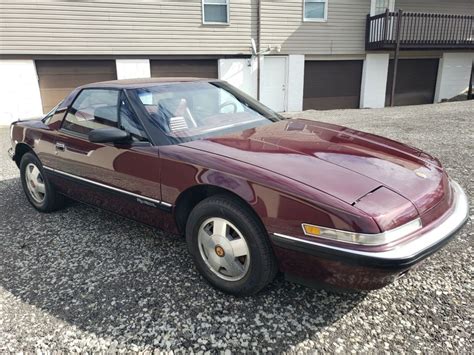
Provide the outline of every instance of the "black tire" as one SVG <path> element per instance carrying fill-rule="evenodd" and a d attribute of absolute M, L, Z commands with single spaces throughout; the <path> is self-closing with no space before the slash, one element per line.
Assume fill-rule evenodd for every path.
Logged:
<path fill-rule="evenodd" d="M 186 239 L 189 251 L 193 258 L 196 266 L 199 271 L 211 285 L 224 292 L 238 296 L 244 296 L 256 294 L 270 283 L 275 277 L 278 271 L 276 260 L 265 229 L 260 221 L 245 204 L 230 196 L 222 195 L 216 195 L 201 201 L 190 213 L 186 226 Z M 246 274 L 240 280 L 232 281 L 226 280 L 217 275 L 210 265 L 205 261 L 200 250 L 198 239 L 198 234 L 201 226 L 210 218 L 221 218 L 229 222 L 238 229 L 244 238 L 248 248 L 250 260 Z"/>
<path fill-rule="evenodd" d="M 45 213 L 54 211 L 63 207 L 64 203 L 64 196 L 58 193 L 54 187 L 47 178 L 40 160 L 32 153 L 25 153 L 22 158 L 20 164 L 20 176 L 23 189 L 28 200 L 34 208 L 41 212 L 45 212 Z M 33 166 L 37 167 L 40 173 L 40 177 L 44 185 L 44 191 L 45 189 L 44 198 L 40 201 L 37 200 L 29 190 L 27 182 L 26 169 Z"/>

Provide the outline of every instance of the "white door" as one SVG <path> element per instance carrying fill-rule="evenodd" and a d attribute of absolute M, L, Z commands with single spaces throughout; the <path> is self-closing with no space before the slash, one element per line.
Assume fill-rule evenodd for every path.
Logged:
<path fill-rule="evenodd" d="M 286 110 L 287 67 L 287 57 L 271 57 L 269 56 L 264 58 L 264 61 L 261 74 L 261 86 L 260 101 L 265 105 L 277 112 L 281 112 Z"/>

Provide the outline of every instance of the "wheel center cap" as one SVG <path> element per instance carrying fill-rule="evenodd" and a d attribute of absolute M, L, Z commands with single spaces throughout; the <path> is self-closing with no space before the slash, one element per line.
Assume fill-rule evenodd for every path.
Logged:
<path fill-rule="evenodd" d="M 223 248 L 219 245 L 218 244 L 215 248 L 215 250 L 216 254 L 220 257 L 223 257 L 225 254 L 225 252 Z"/>

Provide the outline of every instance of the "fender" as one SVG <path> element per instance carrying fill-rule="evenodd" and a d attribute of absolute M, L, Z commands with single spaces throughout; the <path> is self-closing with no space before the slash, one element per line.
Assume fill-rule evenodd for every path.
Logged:
<path fill-rule="evenodd" d="M 304 235 L 300 224 L 305 221 L 317 221 L 321 224 L 341 229 L 349 230 L 353 229 L 372 230 L 376 233 L 380 231 L 373 219 L 367 216 L 363 216 L 359 210 L 349 213 L 347 204 L 319 191 L 304 185 L 292 183 L 293 188 L 283 192 L 277 186 L 289 186 L 284 176 L 273 174 L 267 170 L 251 168 L 245 163 L 235 160 L 230 160 L 218 155 L 179 145 L 161 146 L 159 150 L 161 166 L 162 199 L 171 203 L 175 206 L 182 193 L 197 186 L 212 186 L 234 194 L 247 203 L 265 225 L 269 233 L 285 231 L 294 235 Z M 246 170 L 247 179 L 240 177 L 242 170 Z"/>

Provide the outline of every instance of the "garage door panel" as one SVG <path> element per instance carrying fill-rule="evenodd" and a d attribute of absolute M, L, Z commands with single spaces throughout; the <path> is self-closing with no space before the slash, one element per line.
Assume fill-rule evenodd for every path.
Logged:
<path fill-rule="evenodd" d="M 342 109 L 358 107 L 360 98 L 357 96 L 349 96 L 343 97 L 340 96 L 336 97 L 325 97 L 305 99 L 305 105 L 304 109 L 312 109 L 316 108 L 319 110 L 329 110 L 337 108 Z"/>
<path fill-rule="evenodd" d="M 428 104 L 433 103 L 434 99 L 438 69 L 439 59 L 436 58 L 432 59 L 400 59 L 398 63 L 396 88 L 395 95 L 395 106 L 406 105 Z M 389 71 L 387 85 L 386 105 L 390 105 L 390 98 L 393 79 L 393 59 L 389 64 Z"/>
<path fill-rule="evenodd" d="M 152 77 L 189 77 L 212 78 L 218 78 L 218 67 L 217 60 L 152 60 L 150 64 Z"/>
<path fill-rule="evenodd" d="M 323 98 L 326 97 L 335 97 L 333 98 L 340 97 L 342 99 L 347 96 L 355 96 L 359 97 L 359 91 L 355 92 L 352 88 L 348 87 L 342 86 L 338 88 L 331 88 L 331 85 L 337 85 L 337 83 L 343 83 L 343 80 L 338 81 L 331 79 L 335 84 L 326 84 L 326 90 L 324 90 L 317 84 L 313 86 L 311 84 L 304 87 L 313 92 L 317 93 L 317 97 Z M 329 81 L 325 81 L 326 83 Z M 345 84 L 340 84 L 343 85 Z"/>
<path fill-rule="evenodd" d="M 36 62 L 38 74 L 51 74 L 55 75 L 60 74 L 71 74 L 75 75 L 84 73 L 85 67 L 87 67 L 87 73 L 92 74 L 115 74 L 116 71 L 115 66 L 115 61 L 105 60 L 57 60 L 43 61 L 41 60 Z"/>
<path fill-rule="evenodd" d="M 116 79 L 109 74 L 89 74 L 91 73 L 83 74 L 72 75 L 74 74 L 65 74 L 53 75 L 49 74 L 40 76 L 40 86 L 44 89 L 69 88 L 75 88 L 78 86 L 96 82 L 111 80 L 115 80 Z"/>
<path fill-rule="evenodd" d="M 358 108 L 360 99 L 360 89 L 362 74 L 363 61 L 355 60 L 346 61 L 306 61 L 305 65 L 304 94 L 303 109 L 319 109 Z"/>
<path fill-rule="evenodd" d="M 73 89 L 65 89 L 67 90 L 62 89 L 58 90 L 51 89 L 41 90 L 42 98 L 43 112 L 45 113 L 47 112 L 66 97 Z"/>
<path fill-rule="evenodd" d="M 79 86 L 95 82 L 114 80 L 116 79 L 116 72 L 115 61 L 111 60 L 38 60 L 36 63 L 43 108 L 43 112 L 47 112 L 70 93 L 74 89 Z"/>

